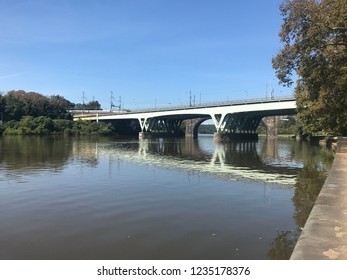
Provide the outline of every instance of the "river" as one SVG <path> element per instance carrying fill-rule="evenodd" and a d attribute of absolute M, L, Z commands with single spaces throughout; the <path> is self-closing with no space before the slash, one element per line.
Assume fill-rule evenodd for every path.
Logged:
<path fill-rule="evenodd" d="M 288 259 L 333 161 L 333 152 L 326 148 L 285 138 L 270 140 L 261 137 L 258 142 L 244 142 L 214 143 L 213 136 L 199 135 L 199 140 L 173 139 L 143 139 L 106 137 L 22 136 L 0 136 L 0 259 L 205 259 Z"/>

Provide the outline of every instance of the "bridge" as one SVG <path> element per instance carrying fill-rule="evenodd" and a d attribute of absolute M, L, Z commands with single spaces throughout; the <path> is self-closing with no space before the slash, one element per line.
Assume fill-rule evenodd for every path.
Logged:
<path fill-rule="evenodd" d="M 238 139 L 257 139 L 257 135 L 256 131 L 263 118 L 269 116 L 279 116 L 296 114 L 296 101 L 294 97 L 280 97 L 282 98 L 264 99 L 252 99 L 235 101 L 219 102 L 196 105 L 136 110 L 134 111 L 86 113 L 75 115 L 73 120 L 85 120 L 110 122 L 121 131 L 125 133 L 139 133 L 139 138 L 144 138 L 148 136 L 179 136 L 184 134 L 188 137 L 196 138 L 199 124 L 209 119 L 212 119 L 216 130 L 215 138 L 220 139 L 229 138 Z M 185 126 L 185 132 L 182 130 Z"/>

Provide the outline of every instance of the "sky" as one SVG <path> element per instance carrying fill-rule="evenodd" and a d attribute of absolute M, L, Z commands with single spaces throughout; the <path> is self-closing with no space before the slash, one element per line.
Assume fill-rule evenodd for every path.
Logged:
<path fill-rule="evenodd" d="M 104 109 L 110 109 L 111 91 L 114 98 L 113 103 L 118 106 L 121 97 L 122 107 L 128 109 L 189 104 L 190 99 L 197 104 L 218 101 L 263 98 L 270 95 L 272 90 L 275 97 L 292 95 L 293 89 L 279 85 L 271 61 L 281 48 L 278 35 L 283 21 L 279 10 L 280 0 L 81 0 L 0 0 L 0 91 L 18 90 L 33 91 L 49 96 L 58 94 L 75 103 L 89 102 L 95 100 L 99 101 Z"/>

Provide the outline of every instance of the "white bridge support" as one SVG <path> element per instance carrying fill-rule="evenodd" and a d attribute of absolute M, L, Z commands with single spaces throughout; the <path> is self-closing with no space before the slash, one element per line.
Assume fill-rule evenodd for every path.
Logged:
<path fill-rule="evenodd" d="M 181 125 L 183 120 L 179 119 L 164 117 L 157 117 L 155 118 L 139 118 L 139 120 L 141 131 L 140 137 L 142 138 L 148 136 L 152 134 L 158 135 L 177 136 L 179 135 L 181 131 L 180 132 Z"/>
<path fill-rule="evenodd" d="M 141 131 L 139 137 L 145 137 L 150 135 L 177 136 L 184 133 L 181 128 L 182 122 L 188 120 L 198 119 L 201 121 L 195 121 L 196 125 L 200 125 L 203 120 L 212 119 L 216 129 L 216 138 L 233 137 L 237 136 L 246 137 L 255 137 L 257 128 L 263 117 L 296 114 L 296 100 L 291 96 L 290 98 L 247 100 L 236 102 L 231 102 L 215 103 L 196 106 L 183 107 L 176 107 L 151 110 L 144 110 L 133 112 L 112 113 L 112 112 L 74 116 L 75 120 L 79 119 L 86 120 L 101 121 L 116 120 L 138 120 Z M 192 133 L 194 138 L 196 133 Z"/>
<path fill-rule="evenodd" d="M 212 116 L 212 118 L 216 128 L 216 131 L 222 133 L 255 133 L 255 132 L 263 117 L 261 114 L 254 113 L 250 112 L 244 112 L 242 113 L 238 113 L 222 115 L 216 115 Z"/>

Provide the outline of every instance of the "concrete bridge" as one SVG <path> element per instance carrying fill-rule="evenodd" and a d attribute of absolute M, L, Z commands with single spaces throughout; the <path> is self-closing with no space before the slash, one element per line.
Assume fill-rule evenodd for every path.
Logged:
<path fill-rule="evenodd" d="M 257 135 L 256 131 L 263 118 L 269 116 L 291 115 L 296 114 L 296 102 L 294 97 L 282 97 L 274 99 L 254 99 L 202 104 L 195 106 L 184 106 L 153 109 L 147 109 L 125 112 L 100 112 L 75 115 L 73 120 L 80 120 L 105 121 L 110 122 L 121 131 L 125 133 L 139 133 L 139 138 L 144 138 L 148 136 L 174 136 L 185 135 L 188 137 L 196 138 L 199 125 L 208 119 L 212 119 L 216 129 L 215 138 L 218 139 L 230 138 L 235 139 L 257 139 Z M 182 130 L 185 126 L 185 131 Z"/>

